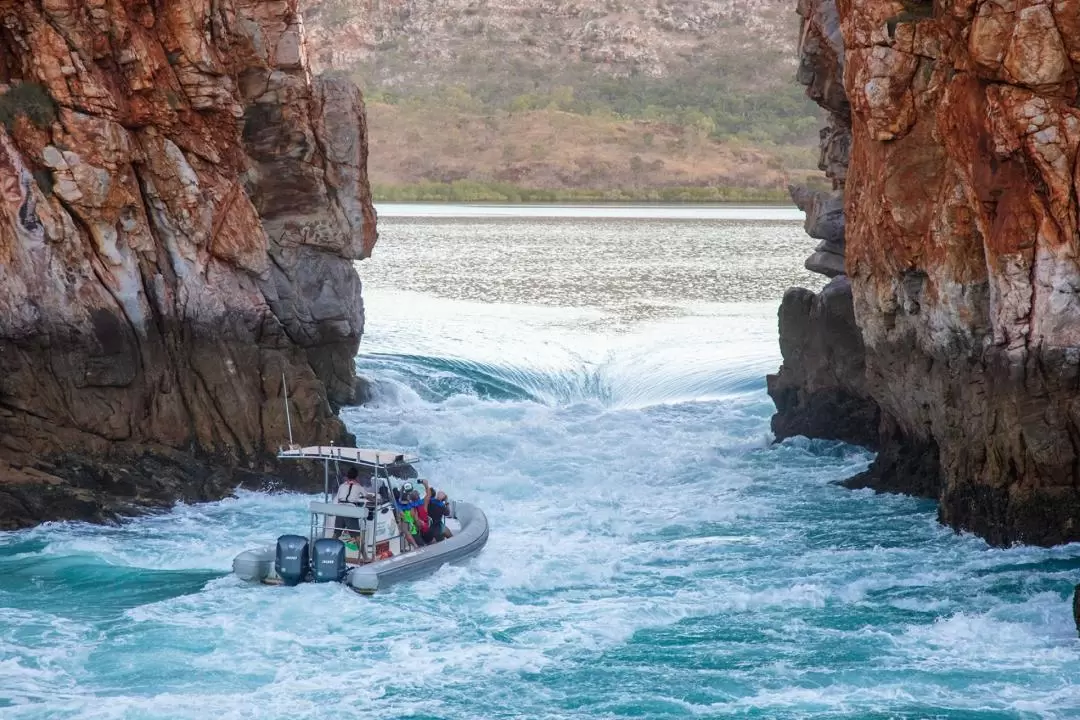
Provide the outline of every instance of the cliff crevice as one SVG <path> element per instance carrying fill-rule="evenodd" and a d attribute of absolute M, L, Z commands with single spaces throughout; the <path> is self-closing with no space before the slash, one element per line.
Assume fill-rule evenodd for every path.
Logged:
<path fill-rule="evenodd" d="M 18 527 L 50 519 L 101 519 L 174 502 L 219 499 L 239 484 L 259 487 L 271 473 L 302 487 L 311 479 L 275 463 L 273 453 L 287 438 L 282 380 L 285 376 L 297 442 L 349 441 L 335 410 L 353 397 L 353 361 L 363 329 L 361 285 L 352 263 L 369 256 L 378 237 L 366 172 L 366 129 L 362 96 L 353 85 L 337 79 L 313 79 L 308 69 L 303 24 L 295 0 L 226 0 L 105 3 L 0 0 L 0 527 Z"/>

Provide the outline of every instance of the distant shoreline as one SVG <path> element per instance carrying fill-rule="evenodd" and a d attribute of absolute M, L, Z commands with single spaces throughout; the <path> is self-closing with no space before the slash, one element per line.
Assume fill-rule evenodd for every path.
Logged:
<path fill-rule="evenodd" d="M 587 188 L 557 189 L 526 188 L 504 183 L 490 183 L 470 181 L 457 181 L 450 183 L 421 183 L 402 185 L 372 185 L 373 195 L 376 203 L 467 203 L 480 202 L 513 204 L 534 203 L 638 203 L 689 204 L 752 203 L 765 205 L 790 206 L 792 202 L 786 189 L 730 188 L 692 186 L 685 187 L 592 189 Z"/>
<path fill-rule="evenodd" d="M 496 220 L 546 219 L 557 220 L 607 219 L 612 220 L 717 221 L 757 221 L 802 223 L 806 217 L 794 204 L 776 204 L 737 202 L 715 203 L 560 203 L 432 202 L 396 202 L 376 201 L 375 208 L 381 219 L 408 218 L 439 220 L 481 219 Z"/>

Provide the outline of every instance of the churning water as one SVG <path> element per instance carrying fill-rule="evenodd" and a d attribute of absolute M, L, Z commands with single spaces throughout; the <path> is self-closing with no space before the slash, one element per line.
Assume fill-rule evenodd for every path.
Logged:
<path fill-rule="evenodd" d="M 234 554 L 286 531 L 306 531 L 305 496 L 252 494 L 106 528 L 62 523 L 0 537 L 0 718 L 281 718 L 866 718 L 1080 718 L 1080 648 L 1068 598 L 1080 567 L 1074 548 L 996 550 L 937 526 L 933 502 L 840 489 L 831 483 L 866 468 L 870 455 L 842 444 L 801 440 L 771 446 L 763 375 L 777 368 L 776 308 L 789 284 L 822 285 L 801 266 L 813 244 L 790 214 L 705 211 L 529 211 L 457 209 L 446 214 L 412 207 L 384 208 L 376 259 L 361 264 L 369 323 L 358 370 L 373 381 L 375 402 L 344 413 L 363 445 L 418 449 L 435 484 L 486 509 L 493 529 L 486 551 L 466 564 L 365 599 L 339 586 L 250 587 L 227 576 Z"/>

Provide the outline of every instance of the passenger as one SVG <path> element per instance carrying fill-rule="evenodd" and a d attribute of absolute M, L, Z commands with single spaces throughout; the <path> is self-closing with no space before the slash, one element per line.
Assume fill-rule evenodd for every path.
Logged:
<path fill-rule="evenodd" d="M 409 506 L 415 520 L 414 526 L 415 530 L 415 537 L 419 545 L 428 545 L 427 537 L 429 522 L 424 501 L 421 497 L 419 491 L 413 489 L 409 495 Z"/>
<path fill-rule="evenodd" d="M 359 505 L 364 501 L 367 490 L 360 479 L 357 468 L 351 466 L 346 473 L 344 481 L 340 484 L 335 497 L 335 502 L 347 504 Z M 359 520 L 355 518 L 347 518 L 336 515 L 335 524 L 335 529 L 333 537 L 337 538 L 343 534 L 349 535 L 348 531 L 354 531 L 359 532 L 360 528 Z"/>
<path fill-rule="evenodd" d="M 414 523 L 412 516 L 407 512 L 401 515 L 402 519 L 399 523 L 399 529 L 405 539 L 409 549 L 419 549 L 421 546 L 421 541 Z"/>
<path fill-rule="evenodd" d="M 411 482 L 405 482 L 402 487 L 399 501 L 397 505 L 401 518 L 399 525 L 410 546 L 419 548 L 423 543 L 418 516 L 416 512 L 417 506 L 413 499 L 414 494 L 418 497 L 418 493 L 414 490 Z"/>
<path fill-rule="evenodd" d="M 450 509 L 447 494 L 442 491 L 435 492 L 429 488 L 428 514 L 431 527 L 430 534 L 435 542 L 452 537 L 452 533 L 445 523 L 445 518 L 449 516 Z"/>
<path fill-rule="evenodd" d="M 430 521 L 427 504 L 430 493 L 430 489 L 426 480 L 424 480 L 425 494 L 422 499 L 418 491 L 414 490 L 411 496 L 418 522 L 417 524 L 420 531 L 420 536 L 424 544 L 429 544 L 435 540 L 430 533 Z"/>
<path fill-rule="evenodd" d="M 371 477 L 360 479 L 357 468 L 351 467 L 347 472 L 344 480 L 339 487 L 335 498 L 337 502 L 344 502 L 358 505 L 363 503 L 368 495 L 374 493 L 374 487 Z"/>
<path fill-rule="evenodd" d="M 446 513 L 445 502 L 437 499 L 437 494 L 426 479 L 421 480 L 425 490 L 423 501 L 423 516 L 426 520 L 426 528 L 423 535 L 425 542 L 429 544 L 443 540 L 443 518 Z M 445 493 L 439 493 L 444 499 Z"/>

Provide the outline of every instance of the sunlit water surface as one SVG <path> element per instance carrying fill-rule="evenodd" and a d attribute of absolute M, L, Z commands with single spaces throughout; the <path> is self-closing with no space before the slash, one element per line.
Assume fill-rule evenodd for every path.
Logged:
<path fill-rule="evenodd" d="M 0 536 L 0 718 L 453 718 L 1061 718 L 1080 718 L 1080 648 L 1070 614 L 1069 593 L 1077 575 L 1076 548 L 995 550 L 938 526 L 932 502 L 844 490 L 831 483 L 866 468 L 868 453 L 835 443 L 795 440 L 771 446 L 764 375 L 777 368 L 776 307 L 788 285 L 821 286 L 801 265 L 813 244 L 796 221 L 762 211 L 759 220 L 648 208 L 616 215 L 579 209 L 486 215 L 466 206 L 444 213 L 387 207 L 375 259 L 362 263 L 368 324 L 358 369 L 374 383 L 375 403 L 344 412 L 363 445 L 414 448 L 428 460 L 423 471 L 454 496 L 483 505 L 493 526 L 489 546 L 470 562 L 366 600 L 339 586 L 250 587 L 228 576 L 233 555 L 285 532 L 306 531 L 305 496 L 240 493 L 237 498 L 106 528 L 64 523 Z"/>

